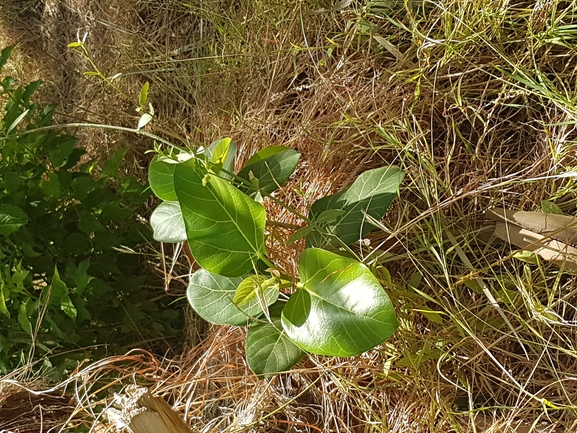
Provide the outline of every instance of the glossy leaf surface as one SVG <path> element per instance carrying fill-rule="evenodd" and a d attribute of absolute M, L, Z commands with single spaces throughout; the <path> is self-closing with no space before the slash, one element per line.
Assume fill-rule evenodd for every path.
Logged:
<path fill-rule="evenodd" d="M 323 230 L 311 232 L 307 239 L 307 245 L 315 247 L 336 247 L 340 246 L 339 238 L 345 245 L 350 245 L 358 241 L 375 227 L 367 220 L 367 215 L 377 220 L 381 219 L 398 193 L 399 186 L 404 177 L 404 173 L 398 167 L 390 166 L 367 171 L 361 174 L 350 187 L 342 190 L 338 193 L 321 198 L 312 205 L 309 216 L 312 222 L 322 226 Z"/>
<path fill-rule="evenodd" d="M 259 259 L 265 255 L 264 242 L 264 234 L 266 215 L 264 207 L 256 202 L 223 179 L 206 173 L 200 165 L 193 163 L 177 164 L 174 175 L 174 184 L 184 219 L 190 250 L 200 265 L 208 271 L 225 276 L 234 277 L 250 273 Z"/>
<path fill-rule="evenodd" d="M 350 356 L 362 353 L 374 347 L 389 338 L 398 326 L 392 303 L 377 279 L 366 266 L 359 262 L 322 249 L 312 248 L 304 251 L 300 258 L 299 269 L 303 286 L 289 300 L 282 313 L 282 325 L 288 336 L 303 349 L 316 354 L 336 356 Z"/>

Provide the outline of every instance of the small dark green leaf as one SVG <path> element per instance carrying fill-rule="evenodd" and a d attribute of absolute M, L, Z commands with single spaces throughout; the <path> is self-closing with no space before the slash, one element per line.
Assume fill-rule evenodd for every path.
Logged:
<path fill-rule="evenodd" d="M 315 220 L 316 223 L 321 225 L 330 221 L 332 221 L 341 216 L 345 213 L 345 211 L 341 209 L 329 209 L 320 213 Z"/>
<path fill-rule="evenodd" d="M 271 146 L 260 151 L 249 159 L 243 169 L 239 172 L 237 176 L 245 181 L 239 188 L 251 196 L 255 196 L 258 193 L 263 196 L 270 194 L 286 182 L 295 170 L 301 155 L 294 150 L 283 146 Z"/>
<path fill-rule="evenodd" d="M 49 154 L 49 159 L 52 165 L 57 168 L 64 166 L 72 153 L 77 143 L 77 139 L 73 137 L 69 136 L 58 136 L 57 139 L 57 143 L 55 147 Z"/>
<path fill-rule="evenodd" d="M 299 269 L 302 285 L 291 297 L 282 312 L 282 325 L 288 336 L 302 349 L 317 354 L 333 356 L 350 356 L 362 353 L 380 344 L 392 335 L 398 325 L 391 301 L 377 279 L 366 266 L 355 260 L 343 257 L 331 252 L 315 248 L 304 250 L 299 261 Z"/>
<path fill-rule="evenodd" d="M 289 246 L 293 244 L 300 239 L 301 239 L 307 236 L 312 230 L 312 226 L 306 226 L 302 227 L 295 231 L 290 237 L 287 242 L 287 246 Z"/>
<path fill-rule="evenodd" d="M 41 189 L 47 197 L 55 197 L 57 198 L 61 196 L 62 192 L 62 188 L 59 177 L 57 173 L 49 173 L 40 181 L 40 187 Z"/>
<path fill-rule="evenodd" d="M 116 176 L 125 156 L 129 149 L 128 146 L 120 149 L 111 156 L 102 170 L 100 174 L 100 178 L 108 177 L 112 177 Z"/>
<path fill-rule="evenodd" d="M 155 209 L 150 218 L 151 226 L 153 230 L 153 236 L 155 240 L 159 242 L 174 243 L 182 242 L 187 240 L 186 230 L 180 206 L 178 202 L 163 202 Z"/>
<path fill-rule="evenodd" d="M 26 224 L 28 220 L 26 213 L 19 207 L 11 204 L 4 204 L 0 206 L 0 235 L 8 235 L 15 232 L 22 226 Z"/>
<path fill-rule="evenodd" d="M 246 338 L 246 357 L 249 366 L 254 373 L 265 377 L 269 377 L 277 373 L 288 370 L 302 359 L 306 353 L 290 340 L 282 328 L 281 319 L 281 313 L 285 303 L 283 302 L 277 302 L 269 308 L 269 315 L 271 322 L 264 321 L 264 317 L 259 321 L 255 322 L 251 325 Z"/>
<path fill-rule="evenodd" d="M 0 70 L 4 67 L 8 60 L 14 47 L 15 46 L 8 46 L 1 51 L 0 56 Z"/>
<path fill-rule="evenodd" d="M 187 293 L 188 300 L 195 311 L 204 319 L 211 323 L 217 324 L 240 325 L 246 325 L 253 317 L 257 317 L 262 314 L 262 310 L 259 300 L 255 299 L 241 307 L 236 305 L 233 300 L 237 287 L 241 282 L 243 278 L 230 278 L 219 275 L 213 274 L 201 268 L 190 277 Z"/>
<path fill-rule="evenodd" d="M 29 318 L 27 305 L 27 301 L 20 304 L 18 312 L 18 322 L 22 330 L 28 334 L 28 335 L 32 336 L 32 325 Z"/>
<path fill-rule="evenodd" d="M 314 231 L 307 237 L 307 245 L 317 247 L 336 247 L 340 246 L 339 240 L 346 245 L 350 245 L 358 241 L 375 227 L 367 220 L 367 215 L 378 221 L 384 216 L 392 201 L 397 196 L 400 184 L 404 177 L 404 173 L 398 167 L 390 166 L 367 171 L 361 174 L 351 186 L 333 195 L 327 196 L 316 201 L 312 206 L 310 212 L 310 218 L 312 222 L 323 226 L 323 230 Z M 336 210 L 343 213 L 335 218 L 322 223 L 317 220 L 329 210 Z M 329 214 L 332 218 L 335 214 Z"/>

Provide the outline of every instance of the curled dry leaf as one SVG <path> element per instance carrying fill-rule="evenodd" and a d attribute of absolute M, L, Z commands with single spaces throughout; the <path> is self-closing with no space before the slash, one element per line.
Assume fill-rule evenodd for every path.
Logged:
<path fill-rule="evenodd" d="M 501 208 L 496 208 L 489 211 L 488 215 L 493 219 L 497 220 L 494 233 L 496 237 L 523 249 L 536 253 L 542 258 L 567 269 L 577 270 L 577 229 L 577 218 L 570 216 L 537 212 L 512 211 Z"/>

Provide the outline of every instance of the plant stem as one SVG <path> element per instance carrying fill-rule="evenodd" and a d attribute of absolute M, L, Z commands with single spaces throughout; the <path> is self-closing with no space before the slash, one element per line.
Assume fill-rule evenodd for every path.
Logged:
<path fill-rule="evenodd" d="M 297 230 L 301 228 L 302 228 L 302 226 L 288 223 L 285 223 L 278 221 L 267 220 L 266 222 L 268 225 L 281 227 L 289 229 L 293 229 Z"/>
<path fill-rule="evenodd" d="M 81 128 L 88 128 L 105 129 L 129 132 L 147 137 L 172 147 L 176 147 L 177 146 L 161 137 L 141 129 L 137 129 L 125 127 L 90 123 L 68 123 L 66 124 L 54 125 L 36 128 L 24 131 L 16 131 L 15 134 L 4 137 L 0 137 L 0 140 L 5 140 L 19 136 L 29 134 L 40 131 L 60 129 L 80 127 Z"/>

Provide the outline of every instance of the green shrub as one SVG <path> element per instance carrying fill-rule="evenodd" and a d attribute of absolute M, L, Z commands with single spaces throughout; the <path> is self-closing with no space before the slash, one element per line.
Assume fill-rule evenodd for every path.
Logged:
<path fill-rule="evenodd" d="M 172 148 L 154 158 L 149 169 L 149 180 L 153 191 L 163 201 L 150 217 L 155 239 L 164 242 L 186 242 L 201 268 L 190 276 L 187 294 L 192 307 L 202 317 L 213 324 L 250 325 L 245 346 L 247 361 L 254 373 L 269 376 L 289 369 L 307 353 L 342 357 L 360 354 L 380 344 L 392 335 L 398 325 L 393 306 L 387 294 L 369 268 L 358 260 L 350 247 L 376 227 L 372 222 L 382 218 L 396 195 L 405 174 L 396 166 L 387 166 L 363 172 L 350 187 L 315 201 L 308 216 L 300 215 L 272 194 L 294 173 L 301 154 L 284 146 L 270 146 L 253 155 L 237 174 L 232 172 L 236 146 L 227 137 L 197 151 Z M 264 196 L 297 215 L 307 223 L 295 231 L 288 244 L 306 237 L 306 248 L 299 257 L 298 278 L 286 275 L 268 258 L 265 226 L 269 222 L 263 202 Z"/>
<path fill-rule="evenodd" d="M 86 159 L 86 150 L 78 145 L 75 137 L 58 132 L 52 124 L 54 105 L 43 106 L 31 101 L 41 82 L 34 82 L 24 86 L 19 85 L 9 76 L 1 81 L 1 95 L 7 101 L 0 129 L 0 370 L 6 372 L 27 361 L 50 358 L 49 365 L 58 366 L 60 374 L 73 360 L 117 352 L 146 338 L 170 337 L 181 331 L 181 317 L 156 290 L 146 288 L 143 261 L 141 255 L 121 253 L 119 249 L 136 247 L 151 238 L 150 229 L 137 219 L 138 211 L 151 195 L 147 187 L 131 176 L 119 178 L 118 171 L 127 149 L 121 149 L 100 168 L 95 160 Z M 8 59 L 12 48 L 7 48 L 0 54 L 0 70 Z"/>

